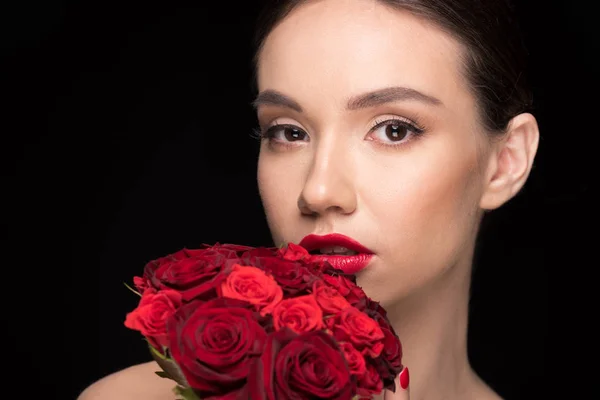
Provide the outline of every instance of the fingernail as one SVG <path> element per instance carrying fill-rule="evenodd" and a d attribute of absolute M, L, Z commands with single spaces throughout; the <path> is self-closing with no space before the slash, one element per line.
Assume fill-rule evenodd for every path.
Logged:
<path fill-rule="evenodd" d="M 401 387 L 405 390 L 408 388 L 409 382 L 409 372 L 408 367 L 405 367 L 402 371 L 399 377 Z"/>

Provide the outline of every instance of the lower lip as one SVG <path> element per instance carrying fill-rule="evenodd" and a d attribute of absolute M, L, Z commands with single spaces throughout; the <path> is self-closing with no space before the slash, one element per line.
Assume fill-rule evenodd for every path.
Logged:
<path fill-rule="evenodd" d="M 325 261 L 329 263 L 333 267 L 341 270 L 345 273 L 350 274 L 354 274 L 360 271 L 366 267 L 374 255 L 372 254 L 361 253 L 359 254 L 347 256 L 343 255 L 315 255 L 313 256 L 316 261 Z"/>

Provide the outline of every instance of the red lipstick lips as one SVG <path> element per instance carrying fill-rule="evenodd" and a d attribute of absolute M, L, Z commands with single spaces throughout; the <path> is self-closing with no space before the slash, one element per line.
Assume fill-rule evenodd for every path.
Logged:
<path fill-rule="evenodd" d="M 356 241 L 342 234 L 332 234 L 321 236 L 312 234 L 305 237 L 299 244 L 310 252 L 317 250 L 326 249 L 331 250 L 326 253 L 312 254 L 315 259 L 329 262 L 333 267 L 339 269 L 348 274 L 354 274 L 365 268 L 373 256 L 373 252 Z M 347 252 L 340 252 L 339 246 L 347 249 L 351 254 Z"/>

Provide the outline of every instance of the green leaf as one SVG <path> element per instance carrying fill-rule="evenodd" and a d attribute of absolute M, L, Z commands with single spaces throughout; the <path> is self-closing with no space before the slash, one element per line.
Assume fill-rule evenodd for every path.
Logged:
<path fill-rule="evenodd" d="M 127 284 L 128 283 L 123 282 L 126 287 L 131 291 L 141 297 L 142 295 L 134 289 Z"/>
<path fill-rule="evenodd" d="M 154 359 L 160 367 L 167 375 L 171 379 L 179 385 L 183 387 L 190 387 L 183 373 L 175 361 L 166 353 L 166 356 L 159 353 L 158 350 L 150 346 L 150 352 Z"/>
<path fill-rule="evenodd" d="M 163 360 L 168 360 L 168 358 L 164 355 L 161 353 L 149 343 L 148 342 L 150 350 L 155 356 L 156 356 Z"/>
<path fill-rule="evenodd" d="M 179 385 L 173 389 L 173 391 L 176 395 L 181 396 L 181 400 L 202 400 L 201 398 L 196 395 L 196 394 L 191 388 L 187 387 L 183 387 Z"/>
<path fill-rule="evenodd" d="M 174 380 L 169 374 L 164 371 L 155 371 L 155 374 L 159 376 L 159 377 L 166 378 L 172 380 Z"/>

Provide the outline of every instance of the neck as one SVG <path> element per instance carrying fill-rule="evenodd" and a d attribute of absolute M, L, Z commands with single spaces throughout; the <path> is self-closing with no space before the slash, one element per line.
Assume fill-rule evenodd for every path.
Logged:
<path fill-rule="evenodd" d="M 473 392 L 473 388 L 478 379 L 470 367 L 467 351 L 467 335 L 470 276 L 472 258 L 472 254 L 450 268 L 445 275 L 422 290 L 404 299 L 395 306 L 387 307 L 389 319 L 400 338 L 403 349 L 403 364 L 409 367 L 411 378 L 410 382 L 411 400 L 463 399 L 468 398 L 467 394 Z"/>

